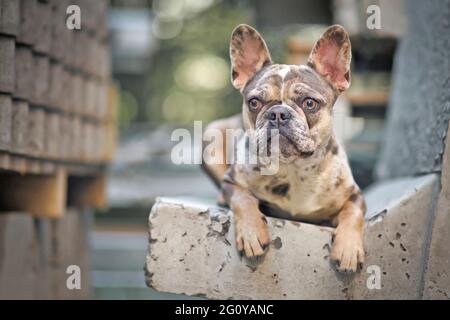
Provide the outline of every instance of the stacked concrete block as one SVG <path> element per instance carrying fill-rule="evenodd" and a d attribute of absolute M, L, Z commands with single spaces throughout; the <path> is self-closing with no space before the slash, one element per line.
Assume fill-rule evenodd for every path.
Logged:
<path fill-rule="evenodd" d="M 10 95 L 0 94 L 0 150 L 9 150 L 11 143 L 11 131 L 12 109 L 12 101 Z"/>
<path fill-rule="evenodd" d="M 52 12 L 51 7 L 47 2 L 38 1 L 35 6 L 34 29 L 36 40 L 34 44 L 34 51 L 41 54 L 48 55 L 51 47 L 51 34 Z"/>
<path fill-rule="evenodd" d="M 116 126 L 108 116 L 116 105 L 107 98 L 109 87 L 115 88 L 111 83 L 109 52 L 106 33 L 106 17 L 109 0 L 85 1 L 53 0 L 49 1 L 33 0 L 0 0 L 0 92 L 3 102 L 10 98 L 14 105 L 28 104 L 29 113 L 10 111 L 7 106 L 0 112 L 2 121 L 6 123 L 4 118 L 7 114 L 19 116 L 15 120 L 29 116 L 30 132 L 38 130 L 34 123 L 43 119 L 43 123 L 39 122 L 48 134 L 39 133 L 38 137 L 30 137 L 27 148 L 12 146 L 4 141 L 8 135 L 4 125 L 2 130 L 1 150 L 15 154 L 19 150 L 20 154 L 39 158 L 45 160 L 62 160 L 67 159 L 82 164 L 87 162 L 100 164 L 108 161 L 112 156 L 104 145 L 99 144 L 100 139 L 92 139 L 88 144 L 96 144 L 82 150 L 81 146 L 61 146 L 66 143 L 82 144 L 81 140 L 94 134 L 84 132 L 78 128 L 89 128 L 90 132 L 101 132 L 100 137 L 110 134 L 109 126 Z M 67 8 L 71 5 L 78 5 L 81 11 L 81 30 L 70 30 L 67 25 Z M 16 134 L 21 128 L 9 127 L 10 135 L 15 132 L 14 137 L 20 137 Z M 39 141 L 43 135 L 45 141 Z M 16 121 L 8 120 L 15 125 Z M 67 122 L 67 118 L 74 119 Z"/>
<path fill-rule="evenodd" d="M 17 36 L 19 33 L 20 16 L 19 15 L 19 0 L 0 0 L 0 33 L 7 35 L 13 36 Z"/>
<path fill-rule="evenodd" d="M 36 14 L 37 0 L 21 0 L 19 1 L 14 1 L 19 3 L 19 18 L 20 16 L 19 31 L 17 37 L 17 42 L 23 44 L 31 46 L 37 41 L 37 35 L 35 31 L 35 22 L 34 18 Z"/>
<path fill-rule="evenodd" d="M 6 36 L 0 34 L 0 92 L 5 93 L 11 93 L 14 91 L 15 79 L 15 70 L 14 63 L 15 51 L 15 43 L 13 38 Z"/>
<path fill-rule="evenodd" d="M 46 124 L 45 126 L 46 112 L 42 109 L 33 109 L 35 108 L 29 110 L 28 117 L 28 123 L 27 146 L 27 154 L 36 157 L 41 157 L 44 155 L 45 141 L 45 136 Z"/>
<path fill-rule="evenodd" d="M 33 56 L 33 65 L 32 76 L 34 80 L 33 83 L 33 88 L 32 92 L 31 103 L 40 106 L 44 106 L 49 104 L 47 100 L 49 92 L 50 66 L 50 62 L 48 57 L 43 55 L 35 54 Z"/>
<path fill-rule="evenodd" d="M 14 95 L 16 98 L 29 101 L 32 97 L 34 93 L 34 86 L 36 79 L 34 75 L 35 69 L 35 61 L 32 53 L 32 49 L 28 46 L 17 44 L 15 50 L 15 84 Z"/>
<path fill-rule="evenodd" d="M 11 151 L 16 154 L 27 154 L 28 123 L 29 113 L 29 106 L 27 102 L 19 100 L 14 100 L 12 108 L 12 115 L 11 122 L 12 120 L 11 131 Z"/>

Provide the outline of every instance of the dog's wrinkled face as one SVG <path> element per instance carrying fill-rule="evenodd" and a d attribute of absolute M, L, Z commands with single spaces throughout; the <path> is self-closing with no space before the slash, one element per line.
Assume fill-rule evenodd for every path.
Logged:
<path fill-rule="evenodd" d="M 348 35 L 341 26 L 333 26 L 328 28 L 313 48 L 307 65 L 288 65 L 272 64 L 270 54 L 264 41 L 258 32 L 249 26 L 240 24 L 233 32 L 230 51 L 232 66 L 232 76 L 233 84 L 242 94 L 244 99 L 243 108 L 244 121 L 246 128 L 254 131 L 259 145 L 266 145 L 271 138 L 272 129 L 278 129 L 281 157 L 286 160 L 310 156 L 320 147 L 324 146 L 328 141 L 332 133 L 332 118 L 333 106 L 339 94 L 349 87 L 350 81 L 350 67 L 351 53 Z"/>

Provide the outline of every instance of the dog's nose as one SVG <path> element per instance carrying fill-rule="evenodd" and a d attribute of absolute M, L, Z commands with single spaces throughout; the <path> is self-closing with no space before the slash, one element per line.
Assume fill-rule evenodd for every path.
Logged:
<path fill-rule="evenodd" d="M 268 120 L 273 124 L 276 125 L 280 124 L 284 124 L 289 121 L 292 117 L 292 115 L 288 109 L 289 108 L 287 108 L 283 106 L 274 106 L 268 111 L 267 116 Z"/>

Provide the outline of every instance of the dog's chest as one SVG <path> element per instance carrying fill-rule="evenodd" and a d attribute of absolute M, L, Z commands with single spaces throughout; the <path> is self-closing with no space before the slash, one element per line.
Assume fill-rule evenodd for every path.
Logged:
<path fill-rule="evenodd" d="M 334 201 L 334 196 L 329 194 L 323 194 L 327 186 L 323 176 L 320 175 L 315 166 L 296 167 L 292 166 L 290 167 L 280 168 L 280 172 L 275 176 L 253 175 L 250 179 L 249 187 L 253 194 L 259 199 L 275 206 L 284 211 L 294 218 L 305 219 L 316 219 L 318 214 L 322 215 L 327 209 L 334 210 L 330 206 L 330 202 Z"/>

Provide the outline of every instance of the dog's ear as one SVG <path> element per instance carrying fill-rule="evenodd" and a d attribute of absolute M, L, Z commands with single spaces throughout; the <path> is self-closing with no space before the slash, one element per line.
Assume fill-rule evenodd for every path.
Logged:
<path fill-rule="evenodd" d="M 351 45 L 348 34 L 342 26 L 338 25 L 333 25 L 327 29 L 316 43 L 308 59 L 308 65 L 314 69 L 331 83 L 336 90 L 340 93 L 346 90 L 350 85 Z"/>
<path fill-rule="evenodd" d="M 230 45 L 230 54 L 232 69 L 232 82 L 235 88 L 239 90 L 243 88 L 249 79 L 253 77 L 261 68 L 272 63 L 269 51 L 261 35 L 253 28 L 244 24 L 240 24 L 232 33 Z"/>

